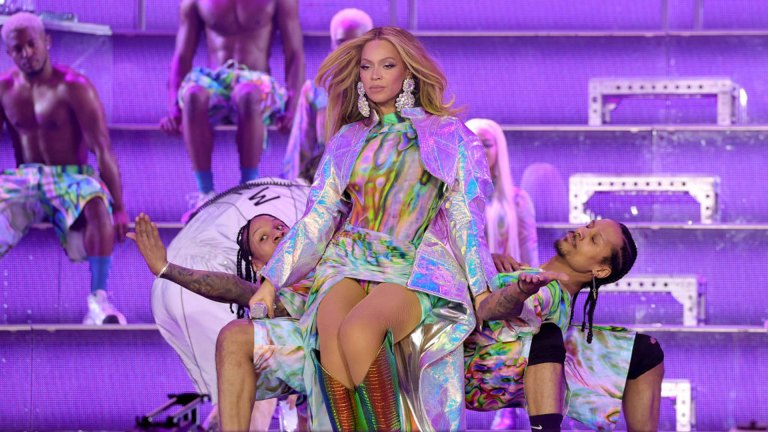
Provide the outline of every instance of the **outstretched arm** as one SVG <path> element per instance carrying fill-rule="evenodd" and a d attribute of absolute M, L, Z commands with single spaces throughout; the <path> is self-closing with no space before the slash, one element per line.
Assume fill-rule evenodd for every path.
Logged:
<path fill-rule="evenodd" d="M 563 281 L 568 279 L 567 275 L 561 273 L 545 271 L 540 273 L 520 273 L 517 283 L 505 286 L 501 289 L 478 298 L 477 301 L 478 305 L 476 314 L 478 322 L 486 321 L 505 320 L 510 320 L 520 316 L 525 302 L 528 298 L 537 293 L 539 289 L 545 286 L 554 280 L 558 280 Z"/>
<path fill-rule="evenodd" d="M 195 293 L 214 301 L 225 303 L 234 303 L 247 308 L 249 299 L 256 292 L 258 285 L 245 281 L 234 275 L 225 273 L 190 269 L 170 263 L 167 269 L 163 274 L 162 278 L 169 280 Z"/>
<path fill-rule="evenodd" d="M 225 273 L 191 269 L 169 263 L 167 259 L 167 251 L 160 238 L 157 227 L 146 214 L 142 213 L 136 219 L 135 233 L 128 233 L 128 237 L 135 241 L 151 272 L 156 275 L 162 271 L 161 277 L 171 281 L 195 293 L 214 301 L 225 303 L 235 303 L 241 306 L 247 306 L 250 298 L 256 292 L 258 285 L 245 281 L 234 275 Z"/>
<path fill-rule="evenodd" d="M 128 218 L 124 204 L 122 193 L 123 193 L 120 174 L 117 162 L 111 147 L 110 139 L 106 123 L 106 115 L 95 88 L 83 75 L 74 74 L 69 77 L 68 87 L 71 105 L 77 119 L 84 140 L 96 157 L 100 175 L 110 192 L 113 202 L 113 219 L 115 230 L 120 241 L 124 240 L 127 230 Z"/>

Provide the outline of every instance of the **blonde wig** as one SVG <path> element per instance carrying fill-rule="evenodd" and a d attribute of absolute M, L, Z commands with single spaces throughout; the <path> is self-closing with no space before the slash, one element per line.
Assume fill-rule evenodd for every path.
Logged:
<path fill-rule="evenodd" d="M 466 126 L 477 135 L 483 130 L 492 136 L 497 152 L 497 158 L 491 173 L 494 186 L 494 191 L 492 196 L 486 204 L 485 214 L 486 224 L 486 235 L 489 248 L 492 253 L 502 253 L 520 259 L 522 251 L 520 245 L 517 209 L 514 201 L 516 192 L 512 178 L 506 139 L 501 127 L 494 120 L 474 118 L 466 122 Z M 506 233 L 497 232 L 500 222 L 506 222 Z"/>
<path fill-rule="evenodd" d="M 422 107 L 426 112 L 436 115 L 452 115 L 456 112 L 450 108 L 452 102 L 444 103 L 443 97 L 447 84 L 445 76 L 437 64 L 428 54 L 420 42 L 408 31 L 395 27 L 376 27 L 360 37 L 346 42 L 326 57 L 320 66 L 316 80 L 317 85 L 324 87 L 328 94 L 328 100 L 326 120 L 326 140 L 330 139 L 342 126 L 365 119 L 357 109 L 357 96 L 356 85 L 359 80 L 361 56 L 364 45 L 373 40 L 385 40 L 391 43 L 399 53 L 407 70 L 416 81 L 415 95 L 416 105 Z M 376 104 L 368 99 L 371 108 L 378 111 Z"/>

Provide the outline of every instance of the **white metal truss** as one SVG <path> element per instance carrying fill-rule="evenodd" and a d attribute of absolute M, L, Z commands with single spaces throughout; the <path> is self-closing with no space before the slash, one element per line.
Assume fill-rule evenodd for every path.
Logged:
<path fill-rule="evenodd" d="M 587 223 L 592 219 L 598 216 L 587 212 L 586 207 L 587 201 L 597 192 L 634 193 L 686 193 L 693 197 L 700 205 L 701 223 L 710 224 L 716 221 L 719 217 L 718 200 L 720 178 L 716 176 L 696 174 L 601 174 L 577 173 L 570 176 L 569 181 L 569 223 Z"/>
<path fill-rule="evenodd" d="M 695 402 L 692 396 L 692 390 L 690 381 L 686 379 L 664 379 L 662 383 L 661 397 L 675 399 L 676 423 L 676 431 L 691 431 L 696 422 L 695 417 Z"/>
<path fill-rule="evenodd" d="M 607 77 L 605 78 L 592 78 L 589 82 L 589 125 L 600 125 L 610 123 L 611 112 L 616 108 L 623 98 L 640 96 L 645 97 L 673 95 L 690 97 L 717 96 L 717 125 L 730 125 L 734 123 L 746 123 L 746 116 L 747 94 L 737 83 L 727 77 L 651 77 L 645 78 Z"/>
<path fill-rule="evenodd" d="M 706 288 L 703 280 L 694 275 L 638 275 L 630 277 L 626 277 L 613 284 L 610 284 L 600 288 L 601 293 L 609 292 L 620 293 L 649 293 L 654 292 L 671 294 L 673 298 L 683 306 L 683 326 L 695 326 L 705 321 L 705 310 Z"/>

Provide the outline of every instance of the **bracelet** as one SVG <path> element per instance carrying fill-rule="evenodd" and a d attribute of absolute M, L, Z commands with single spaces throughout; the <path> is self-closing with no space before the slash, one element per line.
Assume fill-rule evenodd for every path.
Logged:
<path fill-rule="evenodd" d="M 157 273 L 156 278 L 158 279 L 162 277 L 167 270 L 171 263 L 169 262 L 167 262 L 163 268 Z"/>

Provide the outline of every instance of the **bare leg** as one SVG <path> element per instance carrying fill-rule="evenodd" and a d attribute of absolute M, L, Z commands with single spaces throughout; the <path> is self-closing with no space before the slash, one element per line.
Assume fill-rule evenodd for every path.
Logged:
<path fill-rule="evenodd" d="M 389 283 L 382 283 L 374 288 L 345 318 L 339 331 L 339 340 L 355 386 L 362 382 L 380 349 L 385 336 L 388 330 L 392 331 L 395 344 L 412 332 L 421 320 L 421 309 L 417 294 L 403 286 Z"/>
<path fill-rule="evenodd" d="M 558 363 L 541 363 L 526 368 L 524 379 L 525 394 L 529 416 L 548 414 L 561 414 L 563 410 L 564 384 L 563 365 Z"/>
<path fill-rule="evenodd" d="M 259 87 L 251 83 L 244 83 L 236 85 L 232 97 L 237 107 L 238 115 L 236 140 L 240 157 L 240 168 L 253 169 L 258 168 L 263 148 L 265 133 L 265 127 L 262 118 L 261 103 L 262 93 Z"/>
<path fill-rule="evenodd" d="M 95 256 L 106 257 L 111 256 L 114 247 L 115 235 L 111 216 L 103 200 L 94 198 L 88 201 L 84 208 L 83 214 L 85 218 L 84 247 L 88 256 Z"/>
<path fill-rule="evenodd" d="M 360 302 L 366 295 L 359 283 L 350 279 L 344 279 L 331 288 L 322 300 L 318 309 L 317 324 L 321 357 L 321 363 L 331 376 L 348 388 L 352 388 L 352 383 L 347 366 L 342 355 L 341 347 L 339 341 L 339 330 L 344 319 L 352 308 Z"/>
<path fill-rule="evenodd" d="M 537 334 L 533 338 L 531 345 L 528 365 L 525 372 L 524 383 L 528 414 L 531 425 L 531 430 L 546 431 L 561 431 L 565 382 L 563 363 L 566 355 L 561 329 L 552 323 L 544 323 Z"/>
<path fill-rule="evenodd" d="M 659 411 L 661 392 L 661 386 L 664 374 L 664 364 L 662 363 L 649 370 L 635 379 L 627 380 L 622 403 L 625 420 L 629 431 L 658 431 Z"/>
<path fill-rule="evenodd" d="M 255 399 L 256 373 L 253 364 L 254 332 L 252 323 L 247 320 L 235 320 L 226 325 L 221 331 L 217 340 L 216 355 L 220 423 L 223 431 L 243 431 L 248 430 L 251 414 Z"/>
<path fill-rule="evenodd" d="M 184 139 L 193 167 L 194 171 L 210 171 L 213 147 L 213 130 L 208 117 L 209 103 L 209 96 L 207 90 L 200 86 L 195 85 L 188 87 L 183 96 L 182 120 L 182 126 Z"/>
<path fill-rule="evenodd" d="M 265 400 L 259 400 L 254 403 L 250 417 L 250 422 L 249 431 L 268 431 L 277 403 L 277 399 L 267 399 Z"/>

